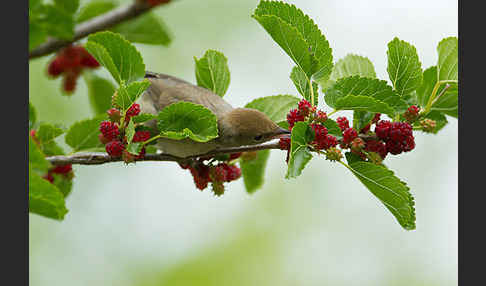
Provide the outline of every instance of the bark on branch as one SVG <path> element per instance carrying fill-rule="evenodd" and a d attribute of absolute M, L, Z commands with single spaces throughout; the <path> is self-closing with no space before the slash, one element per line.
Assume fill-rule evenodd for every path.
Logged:
<path fill-rule="evenodd" d="M 163 153 L 155 154 L 147 154 L 141 159 L 135 159 L 136 162 L 141 161 L 164 161 L 181 162 L 200 157 L 216 156 L 216 155 L 255 151 L 275 149 L 280 149 L 279 140 L 273 140 L 262 144 L 249 146 L 233 147 L 215 150 L 207 153 L 184 158 L 182 158 Z M 112 157 L 106 153 L 100 152 L 83 152 L 81 153 L 76 153 L 72 155 L 62 155 L 46 157 L 46 160 L 55 165 L 77 164 L 84 165 L 96 165 L 114 162 L 120 162 L 124 160 L 120 157 Z M 359 134 L 358 136 L 364 140 L 377 140 L 378 138 L 374 135 Z"/>
<path fill-rule="evenodd" d="M 56 51 L 72 43 L 89 35 L 89 34 L 108 29 L 120 23 L 134 18 L 150 10 L 152 7 L 142 2 L 136 1 L 129 5 L 116 8 L 115 9 L 77 25 L 74 32 L 74 36 L 72 40 L 62 40 L 54 38 L 49 38 L 47 41 L 36 48 L 29 53 L 29 59 L 40 57 Z"/>
<path fill-rule="evenodd" d="M 194 158 L 200 157 L 213 156 L 221 154 L 226 154 L 244 152 L 273 149 L 279 149 L 279 145 L 278 141 L 274 142 L 272 141 L 261 144 L 252 146 L 233 147 L 221 149 L 198 155 L 187 158 L 182 158 L 166 154 L 147 154 L 141 159 L 137 159 L 134 161 L 168 161 L 179 162 Z M 78 164 L 85 165 L 96 165 L 113 162 L 120 162 L 124 160 L 120 157 L 110 157 L 107 153 L 97 152 L 87 152 L 85 153 L 78 153 L 68 156 L 63 155 L 46 157 L 49 162 L 54 165 Z"/>

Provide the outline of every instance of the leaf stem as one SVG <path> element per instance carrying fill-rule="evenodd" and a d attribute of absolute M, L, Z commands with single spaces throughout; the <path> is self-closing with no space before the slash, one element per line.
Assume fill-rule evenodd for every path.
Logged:
<path fill-rule="evenodd" d="M 345 163 L 341 160 L 338 161 L 338 162 L 347 168 L 352 171 L 352 169 L 349 165 Z"/>
<path fill-rule="evenodd" d="M 441 84 L 441 82 L 439 81 L 437 81 L 433 88 L 432 93 L 428 101 L 424 110 L 424 113 L 428 113 L 431 107 L 432 103 L 432 102 L 434 99 Z"/>
<path fill-rule="evenodd" d="M 326 115 L 328 116 L 328 117 L 334 114 L 340 110 L 338 110 L 334 109 L 333 111 Z"/>
<path fill-rule="evenodd" d="M 314 104 L 314 93 L 311 79 L 309 78 L 308 80 L 310 92 L 311 98 L 311 104 L 314 108 L 315 105 Z"/>
<path fill-rule="evenodd" d="M 455 80 L 443 80 L 441 81 L 437 81 L 433 88 L 432 93 L 429 99 L 423 112 L 423 114 L 427 114 L 430 110 L 432 106 L 436 101 L 436 95 L 439 89 L 441 84 L 445 83 L 447 84 L 446 87 L 448 88 L 450 87 L 449 83 L 456 83 L 459 81 Z M 444 94 L 442 91 L 437 98 Z"/>
<path fill-rule="evenodd" d="M 446 85 L 439 95 L 435 98 L 431 104 L 431 106 L 435 104 L 441 96 L 443 96 L 445 93 L 451 86 L 448 82 Z"/>
<path fill-rule="evenodd" d="M 158 135 L 157 135 L 153 137 L 148 140 L 143 142 L 143 146 L 144 146 L 149 143 L 153 141 L 162 137 L 160 134 Z"/>

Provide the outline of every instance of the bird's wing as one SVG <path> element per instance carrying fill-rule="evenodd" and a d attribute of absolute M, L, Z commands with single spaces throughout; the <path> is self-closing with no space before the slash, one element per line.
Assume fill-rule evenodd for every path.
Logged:
<path fill-rule="evenodd" d="M 151 102 L 156 112 L 173 103 L 184 101 L 202 105 L 209 109 L 219 118 L 224 114 L 232 110 L 232 106 L 219 96 L 207 89 L 197 86 L 178 78 L 168 75 L 150 72 L 146 72 L 145 78 L 146 78 L 151 82 L 150 86 L 142 96 L 142 105 Z"/>

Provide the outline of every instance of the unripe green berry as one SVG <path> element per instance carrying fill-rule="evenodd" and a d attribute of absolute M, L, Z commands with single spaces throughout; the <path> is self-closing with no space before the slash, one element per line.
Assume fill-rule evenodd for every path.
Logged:
<path fill-rule="evenodd" d="M 326 152 L 326 159 L 332 161 L 340 161 L 342 158 L 343 157 L 340 150 L 335 147 L 330 147 Z"/>
<path fill-rule="evenodd" d="M 431 119 L 426 119 L 428 118 L 421 120 L 420 123 L 421 127 L 424 132 L 433 133 L 436 127 L 436 121 L 435 121 Z"/>
<path fill-rule="evenodd" d="M 212 192 L 217 196 L 219 197 L 220 196 L 223 194 L 224 194 L 225 189 L 223 183 L 221 182 L 212 182 L 211 184 L 212 188 Z"/>

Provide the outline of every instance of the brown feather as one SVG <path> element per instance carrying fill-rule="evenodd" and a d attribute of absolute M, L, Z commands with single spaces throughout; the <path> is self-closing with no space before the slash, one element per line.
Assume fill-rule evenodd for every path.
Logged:
<path fill-rule="evenodd" d="M 165 107 L 173 103 L 184 101 L 202 105 L 212 111 L 218 119 L 219 138 L 203 143 L 193 141 L 189 139 L 177 140 L 162 138 L 157 140 L 157 147 L 165 153 L 171 154 L 180 157 L 186 157 L 201 154 L 223 147 L 234 147 L 238 146 L 258 144 L 272 139 L 274 135 L 282 134 L 282 129 L 272 121 L 263 113 L 255 109 L 241 108 L 234 108 L 222 98 L 209 90 L 192 84 L 183 80 L 167 75 L 147 72 L 146 78 L 151 82 L 150 86 L 144 93 L 139 100 L 142 112 L 156 114 Z M 154 120 L 146 123 L 148 126 L 155 127 L 157 122 Z"/>

